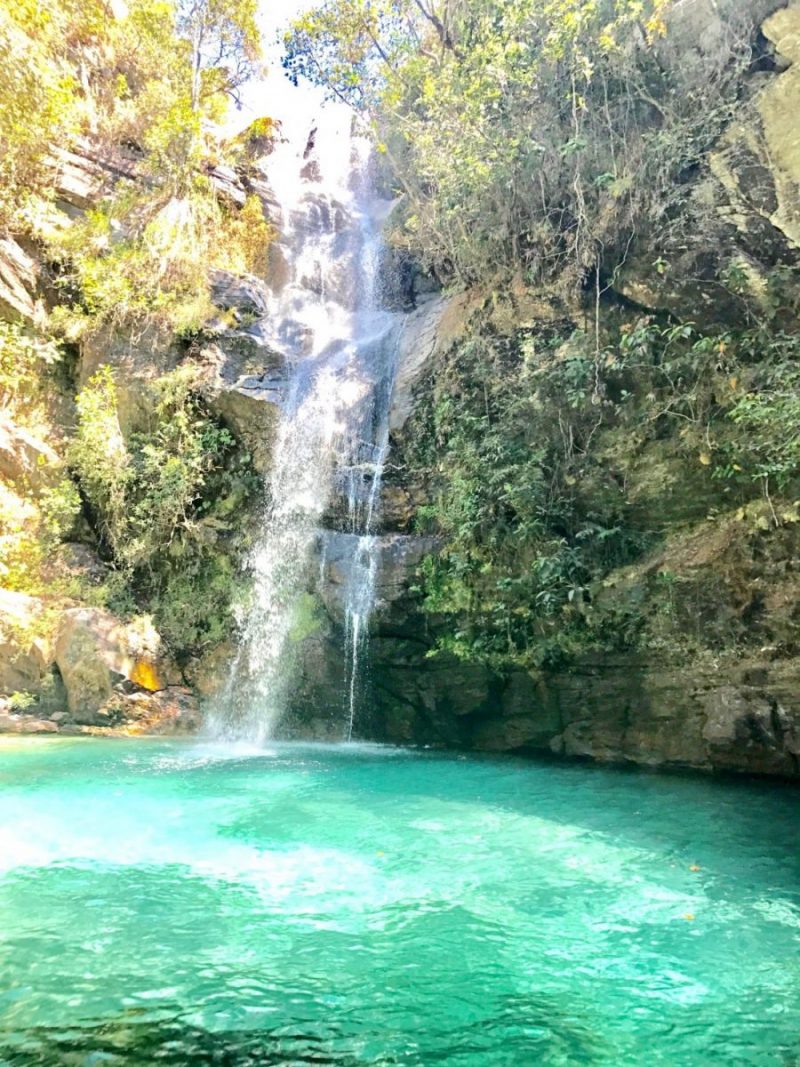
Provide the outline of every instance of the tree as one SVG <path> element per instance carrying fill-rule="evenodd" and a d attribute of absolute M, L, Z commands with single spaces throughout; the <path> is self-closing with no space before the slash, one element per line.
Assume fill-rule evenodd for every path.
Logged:
<path fill-rule="evenodd" d="M 602 271 L 607 277 L 623 259 L 634 233 L 667 225 L 681 188 L 680 175 L 695 165 L 725 122 L 743 64 L 749 62 L 751 33 L 742 32 L 739 46 L 704 69 L 702 81 L 663 60 L 656 41 L 665 31 L 666 0 L 327 0 L 298 20 L 287 39 L 286 67 L 291 77 L 309 77 L 367 115 L 406 197 L 394 238 L 444 279 L 469 284 L 518 272 L 535 284 L 559 278 L 566 287 L 595 287 Z"/>
<path fill-rule="evenodd" d="M 179 35 L 189 43 L 191 50 L 191 106 L 195 112 L 211 97 L 223 93 L 238 104 L 240 87 L 257 73 L 260 54 L 260 36 L 257 24 L 257 0 L 177 0 L 177 27 Z"/>

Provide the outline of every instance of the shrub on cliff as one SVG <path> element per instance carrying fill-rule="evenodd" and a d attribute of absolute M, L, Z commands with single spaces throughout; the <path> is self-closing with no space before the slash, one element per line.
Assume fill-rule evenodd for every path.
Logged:
<path fill-rule="evenodd" d="M 640 577 L 627 600 L 605 594 L 605 581 L 614 573 L 625 586 L 625 570 L 662 544 L 672 529 L 684 530 L 698 523 L 713 522 L 739 516 L 740 559 L 723 579 L 746 587 L 748 540 L 759 538 L 752 551 L 769 565 L 771 532 L 779 552 L 797 540 L 800 457 L 798 438 L 798 338 L 772 329 L 706 334 L 689 325 L 663 325 L 649 317 L 623 319 L 596 350 L 594 337 L 566 326 L 517 330 L 512 337 L 499 336 L 487 321 L 475 321 L 465 340 L 455 345 L 433 370 L 395 459 L 412 484 L 424 484 L 431 502 L 417 514 L 421 529 L 443 536 L 443 550 L 423 563 L 424 608 L 441 622 L 439 647 L 463 658 L 500 666 L 551 667 L 587 650 L 657 650 L 670 655 L 718 648 L 747 638 L 745 622 L 715 623 L 713 607 L 727 611 L 719 573 L 694 570 L 678 586 L 663 576 Z M 742 598 L 742 610 L 760 594 L 757 584 Z M 680 611 L 680 593 L 691 597 L 691 610 Z"/>
<path fill-rule="evenodd" d="M 594 272 L 609 274 L 623 259 L 635 233 L 668 225 L 684 192 L 682 181 L 727 120 L 751 54 L 752 27 L 730 23 L 730 48 L 705 61 L 702 72 L 665 59 L 658 45 L 665 32 L 666 0 L 497 0 L 375 3 L 371 0 L 325 0 L 297 22 L 289 38 L 287 64 L 291 75 L 310 77 L 358 108 L 369 120 L 404 197 L 394 237 L 446 281 L 475 282 L 521 270 L 531 281 L 558 278 L 563 285 L 594 284 Z"/>
<path fill-rule="evenodd" d="M 175 655 L 197 651 L 224 635 L 230 627 L 231 602 L 237 591 L 238 570 L 232 562 L 247 531 L 232 528 L 231 517 L 242 510 L 259 483 L 236 456 L 231 435 L 210 417 L 195 390 L 191 367 L 182 367 L 154 382 L 154 403 L 149 425 L 126 440 L 120 431 L 114 378 L 106 365 L 90 381 L 78 397 L 79 428 L 69 456 L 102 536 L 105 551 L 124 580 L 114 591 L 118 601 L 138 604 L 153 613 L 160 631 Z"/>
<path fill-rule="evenodd" d="M 0 0 L 0 39 L 10 57 L 0 77 L 4 106 L 0 119 L 0 227 L 31 234 L 47 245 L 49 258 L 58 264 L 59 281 L 85 329 L 105 319 L 136 321 L 157 317 L 179 331 L 190 331 L 211 314 L 206 273 L 209 265 L 241 270 L 260 269 L 271 232 L 258 203 L 246 203 L 241 221 L 234 205 L 220 203 L 205 172 L 219 161 L 226 147 L 214 125 L 223 119 L 228 101 L 238 101 L 242 83 L 258 69 L 259 35 L 255 20 L 257 0 L 133 0 L 118 11 L 102 0 L 77 5 L 70 0 L 57 0 L 47 8 Z M 108 163 L 108 174 L 118 173 L 83 219 L 69 221 L 51 208 L 63 155 L 79 138 Z"/>

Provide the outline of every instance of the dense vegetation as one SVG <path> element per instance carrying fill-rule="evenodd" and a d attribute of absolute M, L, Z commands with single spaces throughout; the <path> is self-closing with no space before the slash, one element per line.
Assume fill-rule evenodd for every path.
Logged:
<path fill-rule="evenodd" d="M 721 230 L 713 194 L 697 195 L 697 182 L 708 173 L 708 155 L 737 112 L 748 114 L 748 77 L 762 59 L 756 24 L 729 14 L 725 43 L 696 64 L 675 53 L 670 35 L 671 3 L 654 0 L 477 0 L 327 0 L 298 21 L 288 39 L 287 67 L 294 76 L 309 76 L 352 104 L 369 124 L 402 200 L 390 232 L 394 246 L 446 286 L 473 288 L 475 313 L 420 390 L 419 405 L 394 454 L 400 480 L 425 489 L 415 528 L 442 536 L 443 552 L 425 562 L 420 588 L 440 649 L 499 668 L 556 666 L 587 649 L 658 653 L 673 658 L 776 642 L 792 652 L 791 623 L 764 622 L 763 588 L 793 544 L 800 476 L 796 390 L 798 289 L 791 257 L 772 260 L 764 271 Z M 739 524 L 717 559 L 700 571 L 690 566 L 692 530 L 711 540 L 737 515 Z M 632 269 L 650 280 L 642 309 L 620 296 L 619 276 Z M 677 265 L 699 233 L 706 246 L 689 266 L 699 277 L 679 278 Z"/>
<path fill-rule="evenodd" d="M 633 588 L 617 596 L 608 589 L 607 576 L 625 577 L 625 569 L 662 544 L 669 529 L 737 513 L 763 559 L 787 549 L 777 531 L 796 526 L 800 476 L 797 425 L 798 341 L 780 331 L 755 330 L 739 333 L 703 333 L 688 325 L 664 325 L 647 318 L 622 323 L 595 359 L 585 334 L 565 331 L 556 324 L 547 336 L 527 330 L 506 338 L 481 325 L 437 367 L 406 435 L 403 456 L 411 482 L 426 482 L 431 503 L 417 511 L 417 528 L 445 535 L 444 550 L 424 563 L 425 608 L 449 620 L 439 647 L 496 665 L 557 666 L 581 650 L 685 652 L 718 651 L 765 640 L 755 620 L 715 619 L 724 584 L 713 570 L 699 578 L 673 572 L 670 554 L 649 574 L 628 568 Z M 665 620 L 664 611 L 675 613 L 682 602 L 685 615 Z"/>
<path fill-rule="evenodd" d="M 56 447 L 42 484 L 2 488 L 0 555 L 4 586 L 24 591 L 54 593 L 108 606 L 123 614 L 151 612 L 171 652 L 182 657 L 219 642 L 229 631 L 231 603 L 238 591 L 238 558 L 247 535 L 244 505 L 253 500 L 256 484 L 247 459 L 203 400 L 199 369 L 192 364 L 190 341 L 214 315 L 208 268 L 263 272 L 271 230 L 258 197 L 250 196 L 242 206 L 222 196 L 212 180 L 215 167 L 244 163 L 251 143 L 247 135 L 226 141 L 219 125 L 246 80 L 258 72 L 260 51 L 256 0 L 132 0 L 124 5 L 100 0 L 57 0 L 47 5 L 1 1 L 0 36 L 5 60 L 0 78 L 0 230 L 31 248 L 46 266 L 46 298 L 37 304 L 35 323 L 3 325 L 0 337 L 0 386 L 7 415 Z M 61 170 L 72 162 L 71 151 L 102 162 L 111 177 L 79 211 L 60 201 Z M 167 369 L 122 383 L 138 396 L 136 418 L 121 422 L 113 351 L 122 345 L 133 357 L 142 345 L 161 353 L 154 366 Z M 58 565 L 60 540 L 87 542 L 100 555 L 104 577 L 86 582 Z M 101 369 L 88 380 L 80 365 L 88 345 Z M 271 124 L 265 119 L 252 134 L 269 138 Z"/>
<path fill-rule="evenodd" d="M 722 128 L 739 91 L 741 72 L 752 59 L 750 35 L 732 24 L 730 52 L 704 67 L 702 78 L 692 82 L 661 54 L 667 0 L 480 0 L 421 3 L 414 1 L 330 0 L 299 21 L 288 42 L 287 64 L 292 74 L 309 76 L 358 108 L 372 125 L 405 199 L 394 237 L 443 280 L 475 283 L 517 272 L 532 284 L 557 279 L 562 286 L 601 285 L 624 259 L 635 233 L 644 226 L 669 226 L 684 192 L 681 182 Z"/>

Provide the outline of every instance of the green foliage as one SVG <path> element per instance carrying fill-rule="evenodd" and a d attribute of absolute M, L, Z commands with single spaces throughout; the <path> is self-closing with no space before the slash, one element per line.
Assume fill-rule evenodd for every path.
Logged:
<path fill-rule="evenodd" d="M 37 698 L 29 692 L 25 691 L 14 691 L 8 698 L 8 703 L 13 711 L 24 711 L 34 706 L 37 702 Z"/>
<path fill-rule="evenodd" d="M 689 70 L 661 61 L 656 43 L 666 30 L 662 16 L 669 4 L 654 0 L 480 0 L 467 4 L 451 0 L 423 4 L 410 0 L 326 0 L 298 21 L 288 39 L 287 67 L 292 75 L 309 77 L 358 107 L 368 118 L 405 196 L 394 237 L 446 281 L 453 278 L 469 283 L 519 271 L 533 282 L 558 277 L 564 285 L 584 284 L 588 272 L 602 269 L 607 275 L 623 260 L 631 238 L 644 227 L 666 227 L 683 192 L 678 178 L 694 165 L 727 120 L 738 77 L 751 57 L 748 28 L 732 27 L 730 52 L 704 65 L 702 80 Z"/>
<path fill-rule="evenodd" d="M 54 485 L 44 487 L 39 496 L 39 504 L 42 526 L 42 537 L 47 547 L 51 548 L 67 539 L 81 512 L 82 502 L 77 486 L 71 478 L 65 477 Z"/>
<path fill-rule="evenodd" d="M 121 433 L 117 413 L 115 382 L 110 367 L 103 366 L 77 398 L 78 430 L 70 451 L 70 459 L 79 477 L 82 489 L 101 523 L 101 531 L 113 554 L 122 554 L 128 530 L 128 490 L 132 477 L 131 457 Z"/>
<path fill-rule="evenodd" d="M 299 644 L 320 630 L 323 624 L 323 611 L 319 601 L 312 593 L 305 593 L 300 597 L 295 606 L 292 624 L 288 635 L 291 642 Z"/>
<path fill-rule="evenodd" d="M 745 447 L 727 449 L 729 459 L 728 474 L 742 474 L 760 480 L 768 488 L 769 484 L 781 492 L 791 488 L 800 478 L 800 368 L 793 364 L 782 363 L 766 372 L 760 367 L 758 376 L 763 386 L 757 391 L 750 390 L 741 395 L 729 413 L 729 417 L 743 434 L 742 443 Z"/>
<path fill-rule="evenodd" d="M 0 409 L 13 415 L 18 422 L 31 424 L 41 419 L 44 388 L 44 380 L 61 357 L 61 353 L 54 342 L 31 331 L 18 324 L 0 321 Z"/>
<path fill-rule="evenodd" d="M 78 72 L 75 62 L 78 51 L 95 45 L 103 23 L 104 5 L 98 0 L 62 0 L 44 5 L 33 0 L 1 0 L 0 5 L 0 49 L 3 59 L 0 69 L 0 96 L 4 105 L 0 111 L 0 223 L 6 224 L 26 203 L 31 194 L 48 186 L 49 174 L 46 159 L 54 144 L 61 143 L 81 127 L 81 98 Z"/>
<path fill-rule="evenodd" d="M 113 562 L 127 578 L 123 592 L 152 613 L 164 637 L 178 655 L 197 650 L 221 637 L 230 623 L 230 603 L 237 590 L 234 536 L 229 524 L 231 515 L 241 510 L 257 484 L 250 470 L 235 461 L 232 436 L 209 416 L 194 389 L 192 368 L 181 367 L 154 384 L 154 405 L 149 425 L 126 441 L 120 432 L 114 379 L 109 367 L 102 367 L 78 397 L 79 427 L 70 456 Z"/>
<path fill-rule="evenodd" d="M 258 70 L 259 43 L 255 0 L 131 0 L 117 17 L 99 0 L 86 4 L 62 0 L 46 6 L 0 0 L 0 41 L 12 57 L 0 77 L 4 106 L 0 122 L 0 223 L 29 231 L 48 244 L 51 258 L 61 262 L 61 282 L 73 303 L 78 293 L 84 329 L 108 319 L 138 322 L 154 317 L 178 332 L 192 332 L 211 314 L 206 274 L 209 266 L 263 270 L 266 245 L 271 231 L 251 202 L 237 220 L 235 210 L 220 206 L 204 171 L 219 160 L 221 145 L 210 124 L 222 121 L 227 100 L 237 100 L 241 85 Z M 136 180 L 118 179 L 83 220 L 68 226 L 45 209 L 60 164 L 60 152 L 82 136 Z"/>
<path fill-rule="evenodd" d="M 800 346 L 796 338 L 774 333 L 704 334 L 689 325 L 664 325 L 646 318 L 624 322 L 598 349 L 596 339 L 557 327 L 498 336 L 485 316 L 435 369 L 396 458 L 411 484 L 425 484 L 432 502 L 417 514 L 419 529 L 442 536 L 443 550 L 425 561 L 421 576 L 425 610 L 438 619 L 439 649 L 494 665 L 554 666 L 587 649 L 675 648 L 694 631 L 675 605 L 692 603 L 698 619 L 709 620 L 716 594 L 682 578 L 680 598 L 668 573 L 657 576 L 641 601 L 616 603 L 601 593 L 604 581 L 655 547 L 667 517 L 666 486 L 650 483 L 650 472 L 665 454 L 679 474 L 682 497 L 715 499 L 735 509 L 769 486 L 786 495 L 800 491 L 798 380 Z M 697 646 L 717 639 L 715 626 L 704 620 L 704 632 L 690 637 Z M 774 526 L 790 519 L 789 511 L 776 505 L 771 513 Z"/>
<path fill-rule="evenodd" d="M 600 560 L 608 567 L 629 558 L 633 537 L 620 527 L 617 495 L 607 492 L 589 509 L 582 508 L 577 480 L 584 459 L 576 449 L 589 432 L 591 363 L 577 356 L 531 368 L 526 337 L 509 340 L 486 335 L 474 337 L 450 356 L 440 375 L 410 436 L 409 463 L 418 469 L 434 466 L 436 502 L 423 518 L 447 539 L 442 553 L 425 561 L 426 608 L 430 613 L 458 616 L 459 624 L 446 646 L 461 656 L 483 658 L 494 665 L 551 661 L 562 654 L 555 637 L 566 618 L 579 619 L 593 566 Z M 565 419 L 571 430 L 572 449 L 564 450 Z M 546 343 L 551 356 L 559 339 L 555 334 Z"/>
<path fill-rule="evenodd" d="M 196 111 L 209 99 L 224 93 L 239 103 L 238 91 L 258 70 L 257 62 L 260 54 L 260 36 L 257 24 L 258 0 L 177 0 L 177 24 L 179 35 L 190 45 L 192 69 L 192 107 Z"/>

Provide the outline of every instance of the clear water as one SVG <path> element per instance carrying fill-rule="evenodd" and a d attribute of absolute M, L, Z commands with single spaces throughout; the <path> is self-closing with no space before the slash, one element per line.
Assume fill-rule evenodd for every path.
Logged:
<path fill-rule="evenodd" d="M 367 746 L 278 746 L 264 754 L 178 743 L 33 739 L 0 744 L 0 1064 L 361 1064 L 780 1065 L 800 1063 L 800 877 L 797 792 L 777 786 L 658 777 L 580 767 L 417 753 Z"/>

